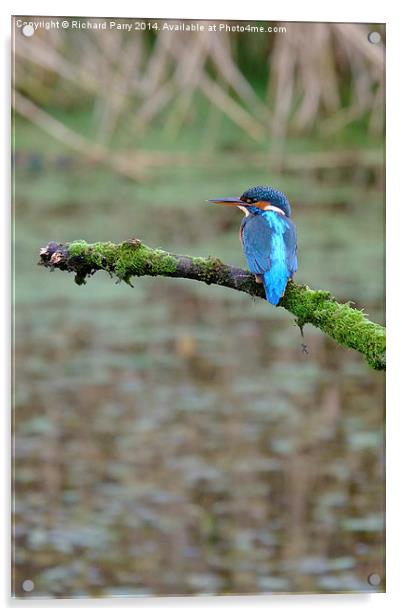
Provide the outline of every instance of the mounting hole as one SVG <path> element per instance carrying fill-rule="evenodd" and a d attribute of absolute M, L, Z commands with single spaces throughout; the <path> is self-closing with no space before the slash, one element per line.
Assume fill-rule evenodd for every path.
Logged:
<path fill-rule="evenodd" d="M 22 586 L 22 587 L 25 592 L 31 592 L 34 588 L 34 584 L 32 580 L 28 579 L 27 579 L 23 581 Z"/>
<path fill-rule="evenodd" d="M 377 573 L 371 573 L 368 577 L 368 583 L 372 586 L 376 587 L 380 585 L 381 583 L 381 578 L 379 574 Z"/>
<path fill-rule="evenodd" d="M 32 37 L 35 31 L 33 25 L 31 24 L 25 24 L 22 28 L 22 34 L 26 37 Z"/>
<path fill-rule="evenodd" d="M 368 34 L 368 38 L 369 42 L 373 44 L 377 44 L 381 42 L 382 38 L 380 33 L 376 31 L 373 31 Z"/>
<path fill-rule="evenodd" d="M 25 24 L 25 26 L 23 26 L 21 31 L 23 35 L 29 38 L 35 34 L 35 29 L 32 24 Z"/>

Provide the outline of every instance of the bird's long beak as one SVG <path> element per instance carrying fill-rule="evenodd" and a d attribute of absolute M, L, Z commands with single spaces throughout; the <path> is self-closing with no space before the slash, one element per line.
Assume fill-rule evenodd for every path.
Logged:
<path fill-rule="evenodd" d="M 210 199 L 206 202 L 213 204 L 218 204 L 228 206 L 234 206 L 245 205 L 243 201 L 240 198 L 236 197 L 232 197 L 228 198 L 214 199 Z"/>

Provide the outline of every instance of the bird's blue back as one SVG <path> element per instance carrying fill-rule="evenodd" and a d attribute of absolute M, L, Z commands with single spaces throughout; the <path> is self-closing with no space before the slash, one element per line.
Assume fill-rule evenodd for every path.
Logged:
<path fill-rule="evenodd" d="M 278 304 L 286 288 L 287 283 L 297 269 L 297 242 L 295 226 L 289 218 L 271 210 L 267 210 L 257 214 L 250 214 L 243 219 L 241 229 L 243 249 L 250 271 L 262 277 L 268 301 L 274 305 Z"/>

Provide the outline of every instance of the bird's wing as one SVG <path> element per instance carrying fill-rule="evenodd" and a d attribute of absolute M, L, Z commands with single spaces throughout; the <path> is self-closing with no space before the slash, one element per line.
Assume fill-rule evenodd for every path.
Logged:
<path fill-rule="evenodd" d="M 272 232 L 266 220 L 261 215 L 257 216 L 252 215 L 243 219 L 241 234 L 243 249 L 250 271 L 255 274 L 260 274 L 270 269 L 270 262 L 272 246 Z"/>
<path fill-rule="evenodd" d="M 241 230 L 243 248 L 250 271 L 256 274 L 260 274 L 271 270 L 272 266 L 275 262 L 281 262 L 285 264 L 289 277 L 297 270 L 297 245 L 296 230 L 292 221 L 288 218 L 284 217 L 277 213 L 271 211 L 257 216 L 249 216 L 244 219 Z"/>
<path fill-rule="evenodd" d="M 287 226 L 286 227 L 283 238 L 284 238 L 286 257 L 286 262 L 290 277 L 296 272 L 298 268 L 297 253 L 297 239 L 296 228 L 294 224 L 290 219 L 286 219 Z"/>

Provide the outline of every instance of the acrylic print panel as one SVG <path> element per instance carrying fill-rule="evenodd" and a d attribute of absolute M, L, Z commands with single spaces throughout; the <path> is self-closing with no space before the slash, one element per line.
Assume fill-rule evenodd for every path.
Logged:
<path fill-rule="evenodd" d="M 15 338 L 13 466 L 13 593 L 15 597 L 36 598 L 229 594 L 383 592 L 385 588 L 384 545 L 384 81 L 385 25 L 375 24 L 232 22 L 15 16 L 13 20 L 13 119 Z M 238 230 L 243 221 L 243 252 Z"/>

